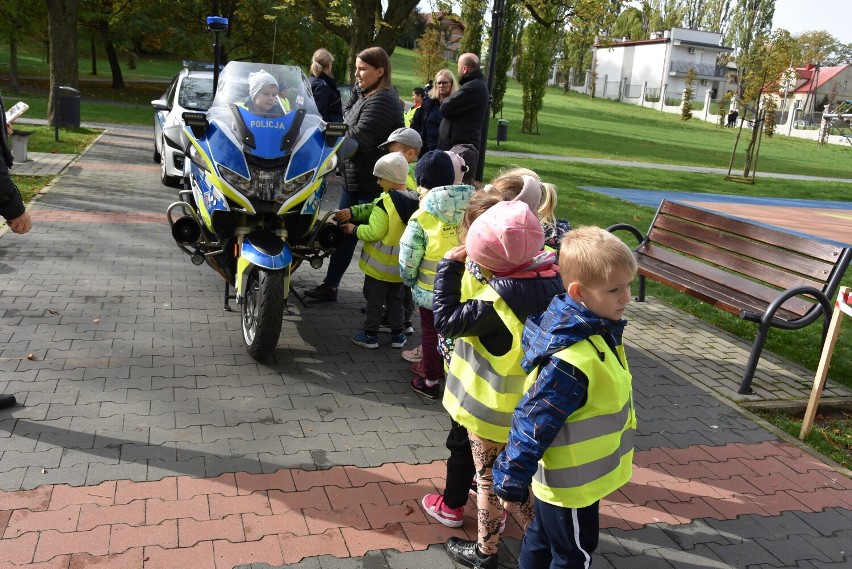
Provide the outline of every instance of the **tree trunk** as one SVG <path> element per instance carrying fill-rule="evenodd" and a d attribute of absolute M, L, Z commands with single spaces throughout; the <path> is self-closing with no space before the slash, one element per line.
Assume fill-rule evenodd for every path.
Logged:
<path fill-rule="evenodd" d="M 97 68 L 97 60 L 96 43 L 93 37 L 90 41 L 91 61 L 92 62 L 91 75 L 96 76 L 98 75 Z"/>
<path fill-rule="evenodd" d="M 349 42 L 349 57 L 347 63 L 350 74 L 350 82 L 354 82 L 354 74 L 355 60 L 358 53 L 364 49 L 373 45 L 374 39 L 373 35 L 374 29 L 374 24 L 377 12 L 382 8 L 379 0 L 360 0 L 352 3 L 352 18 Z"/>
<path fill-rule="evenodd" d="M 115 46 L 112 42 L 108 42 L 105 47 L 110 68 L 112 75 L 112 88 L 117 89 L 123 89 L 125 86 L 122 73 Z"/>
<path fill-rule="evenodd" d="M 10 40 L 10 88 L 13 93 L 19 93 L 18 74 L 17 49 L 17 40 L 12 33 Z"/>
<path fill-rule="evenodd" d="M 79 75 L 77 55 L 77 34 L 78 0 L 47 0 L 49 49 L 50 75 L 50 89 L 48 107 L 48 122 L 54 122 L 58 101 L 55 100 L 56 88 L 61 85 L 69 86 L 75 89 L 79 87 Z"/>

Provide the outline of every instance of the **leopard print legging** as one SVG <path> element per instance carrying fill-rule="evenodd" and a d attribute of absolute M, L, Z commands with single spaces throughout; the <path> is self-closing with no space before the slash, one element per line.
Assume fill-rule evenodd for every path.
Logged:
<path fill-rule="evenodd" d="M 497 554 L 499 538 L 499 528 L 503 510 L 499 503 L 499 499 L 493 491 L 493 482 L 492 467 L 498 455 L 505 448 L 505 443 L 500 443 L 481 438 L 469 432 L 472 453 L 477 475 L 478 543 L 481 553 L 488 555 Z M 525 530 L 533 518 L 532 493 L 525 503 L 519 504 L 517 511 L 521 519 L 522 528 Z"/>

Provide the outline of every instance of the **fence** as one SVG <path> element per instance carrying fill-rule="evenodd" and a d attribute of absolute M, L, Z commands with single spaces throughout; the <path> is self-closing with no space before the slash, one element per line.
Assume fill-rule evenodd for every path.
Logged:
<path fill-rule="evenodd" d="M 626 98 L 637 99 L 642 96 L 642 92 L 643 84 L 637 84 L 635 85 L 626 85 L 626 91 L 623 96 Z"/>

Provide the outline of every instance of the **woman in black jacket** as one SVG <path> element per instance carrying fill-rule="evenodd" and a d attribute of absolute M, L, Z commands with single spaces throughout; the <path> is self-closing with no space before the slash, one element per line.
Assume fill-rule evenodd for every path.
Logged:
<path fill-rule="evenodd" d="M 310 76 L 309 80 L 315 102 L 324 121 L 329 122 L 343 122 L 343 115 L 341 97 L 336 82 L 331 76 L 333 60 L 331 53 L 323 47 L 314 52 L 310 69 Z"/>
<path fill-rule="evenodd" d="M 369 47 L 357 55 L 355 75 L 356 83 L 344 114 L 344 122 L 350 126 L 346 136 L 358 143 L 358 149 L 353 156 L 344 162 L 341 167 L 344 179 L 344 187 L 338 209 L 348 208 L 353 205 L 372 202 L 382 192 L 372 171 L 376 162 L 386 152 L 379 147 L 395 129 L 403 127 L 403 110 L 401 102 L 391 83 L 391 66 L 388 54 L 381 47 Z M 305 292 L 306 296 L 317 301 L 336 301 L 338 284 L 351 261 L 357 242 L 355 236 L 347 235 L 339 247 L 331 254 L 327 273 L 323 283 L 315 288 Z"/>
<path fill-rule="evenodd" d="M 454 75 L 449 69 L 442 69 L 436 73 L 434 84 L 428 94 L 428 98 L 424 98 L 421 108 L 422 121 L 420 133 L 423 144 L 421 151 L 421 156 L 429 151 L 438 150 L 439 131 L 442 120 L 441 102 L 458 89 Z"/>

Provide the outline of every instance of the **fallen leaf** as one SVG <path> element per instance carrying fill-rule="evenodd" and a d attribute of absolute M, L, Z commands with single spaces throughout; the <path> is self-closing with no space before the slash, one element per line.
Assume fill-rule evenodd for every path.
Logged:
<path fill-rule="evenodd" d="M 35 355 L 32 353 L 30 353 L 27 355 L 27 359 L 32 361 L 36 359 Z"/>
<path fill-rule="evenodd" d="M 414 508 L 410 505 L 406 505 L 406 507 L 405 516 L 410 515 L 414 512 Z"/>
<path fill-rule="evenodd" d="M 98 323 L 100 322 L 100 318 L 97 318 L 92 321 L 92 322 L 97 324 Z"/>

